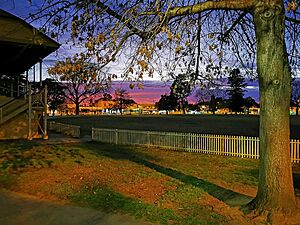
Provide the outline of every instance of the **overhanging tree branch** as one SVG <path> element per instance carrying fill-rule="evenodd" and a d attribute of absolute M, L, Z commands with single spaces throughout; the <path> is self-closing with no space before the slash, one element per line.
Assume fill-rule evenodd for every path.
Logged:
<path fill-rule="evenodd" d="M 219 1 L 206 1 L 202 3 L 192 5 L 188 6 L 177 7 L 173 8 L 166 12 L 167 16 L 169 17 L 173 17 L 177 16 L 184 15 L 196 14 L 204 11 L 213 10 L 237 10 L 250 11 L 254 8 L 255 4 L 256 1 L 252 0 L 238 0 L 240 1 L 232 0 L 221 0 Z"/>
<path fill-rule="evenodd" d="M 243 12 L 239 15 L 239 16 L 234 22 L 223 34 L 221 38 L 223 42 L 226 38 L 227 38 L 230 33 L 239 23 L 248 13 L 249 12 L 245 11 Z"/>
<path fill-rule="evenodd" d="M 299 20 L 295 18 L 287 17 L 284 18 L 287 20 L 287 21 L 295 23 L 300 24 L 300 20 Z"/>

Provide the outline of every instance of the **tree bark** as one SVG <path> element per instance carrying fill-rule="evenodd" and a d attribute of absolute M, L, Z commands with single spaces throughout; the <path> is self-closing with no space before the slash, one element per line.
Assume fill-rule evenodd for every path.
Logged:
<path fill-rule="evenodd" d="M 123 114 L 123 110 L 122 112 L 123 108 L 123 100 L 121 97 L 119 100 L 120 109 L 119 107 L 120 113 L 122 116 Z"/>
<path fill-rule="evenodd" d="M 76 115 L 79 115 L 80 109 L 80 104 L 81 103 L 77 102 L 75 104 L 75 111 Z"/>
<path fill-rule="evenodd" d="M 182 114 L 185 115 L 186 113 L 185 108 L 185 104 L 184 99 L 181 99 L 180 102 L 181 102 Z"/>
<path fill-rule="evenodd" d="M 291 74 L 288 61 L 284 35 L 284 8 L 281 1 L 277 0 L 271 1 L 260 1 L 259 5 L 254 12 L 254 19 L 257 42 L 257 71 L 259 76 L 260 100 L 260 155 L 259 182 L 257 196 L 249 205 L 253 207 L 260 213 L 265 213 L 269 216 L 276 216 L 290 213 L 296 209 L 296 204 L 293 184 L 290 151 L 290 136 L 289 113 L 289 108 L 291 93 Z"/>

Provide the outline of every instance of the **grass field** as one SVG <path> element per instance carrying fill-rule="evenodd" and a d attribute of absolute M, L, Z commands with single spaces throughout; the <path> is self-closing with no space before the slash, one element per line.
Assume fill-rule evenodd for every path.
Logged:
<path fill-rule="evenodd" d="M 165 131 L 188 132 L 193 133 L 216 134 L 242 135 L 245 136 L 259 136 L 259 116 L 235 115 L 144 115 L 142 116 L 90 116 L 58 117 L 50 119 L 50 120 L 54 119 L 55 121 L 77 125 L 81 127 L 82 135 L 91 134 L 91 127 L 100 128 L 125 129 L 153 131 Z M 300 117 L 296 116 L 291 116 L 291 138 L 300 139 Z"/>
<path fill-rule="evenodd" d="M 185 225 L 208 224 L 248 224 L 249 220 L 235 205 L 247 202 L 255 195 L 257 183 L 258 167 L 256 160 L 233 158 L 226 158 L 217 156 L 167 151 L 156 149 L 133 148 L 124 146 L 110 145 L 92 142 L 83 144 L 38 144 L 34 142 L 18 141 L 14 142 L 1 142 L 0 149 L 0 187 L 14 191 L 32 195 L 52 201 L 61 201 L 77 205 L 90 207 L 113 213 L 121 213 L 126 214 L 149 221 L 154 224 L 179 224 Z"/>
<path fill-rule="evenodd" d="M 2 142 L 0 146 L 0 187 L 13 191 L 34 196 L 46 200 L 93 208 L 110 213 L 118 213 L 125 214 L 148 221 L 152 224 L 175 225 L 218 224 L 242 225 L 252 224 L 251 218 L 241 212 L 238 206 L 249 202 L 256 193 L 258 181 L 258 160 L 172 151 L 167 151 L 156 148 L 149 148 L 113 145 L 92 142 L 82 143 L 56 144 L 44 142 L 26 141 Z M 295 187 L 299 197 L 299 181 Z M 299 164 L 295 170 L 300 171 Z"/>

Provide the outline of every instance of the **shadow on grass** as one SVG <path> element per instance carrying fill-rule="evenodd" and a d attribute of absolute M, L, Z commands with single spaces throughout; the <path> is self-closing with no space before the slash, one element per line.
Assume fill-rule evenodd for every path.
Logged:
<path fill-rule="evenodd" d="M 71 146 L 67 147 L 67 145 L 63 146 L 59 145 L 42 145 L 39 143 L 32 141 L 24 140 L 20 140 L 12 142 L 1 142 L 0 151 L 0 173 L 9 173 L 7 174 L 16 173 L 21 173 L 24 169 L 29 168 L 34 168 L 38 169 L 42 168 L 51 167 L 55 160 L 59 160 L 60 161 L 73 160 L 76 162 L 81 163 L 80 159 L 84 158 L 79 149 L 74 148 Z"/>
<path fill-rule="evenodd" d="M 183 220 L 171 209 L 163 208 L 159 208 L 152 204 L 142 202 L 142 201 L 125 196 L 122 194 L 105 187 L 99 187 L 90 191 L 86 189 L 76 193 L 71 197 L 74 202 L 84 204 L 89 206 L 93 208 L 100 209 L 105 212 L 110 213 L 116 213 L 120 212 L 123 213 L 127 213 L 137 218 L 147 218 L 148 221 L 154 222 L 158 221 L 162 224 L 169 224 L 170 221 L 174 221 Z M 186 222 L 181 224 L 187 224 L 187 220 Z"/>
<path fill-rule="evenodd" d="M 97 155 L 105 156 L 117 160 L 128 160 L 134 162 L 152 169 L 160 173 L 176 179 L 186 184 L 189 184 L 202 189 L 210 195 L 231 206 L 235 206 L 244 205 L 251 201 L 253 198 L 249 196 L 241 194 L 206 181 L 198 178 L 194 176 L 188 175 L 174 169 L 165 167 L 162 166 L 149 161 L 148 155 L 139 153 L 137 154 L 127 146 L 105 144 L 101 143 L 91 142 L 86 145 L 86 146 Z"/>
<path fill-rule="evenodd" d="M 296 195 L 300 197 L 300 173 L 293 173 L 293 179 L 295 191 Z"/>

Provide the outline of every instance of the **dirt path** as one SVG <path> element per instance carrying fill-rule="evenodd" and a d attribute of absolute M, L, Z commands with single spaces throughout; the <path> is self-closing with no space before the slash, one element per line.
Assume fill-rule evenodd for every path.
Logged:
<path fill-rule="evenodd" d="M 43 201 L 30 196 L 27 196 L 4 190 L 0 190 L 0 224 L 3 225 L 145 225 L 149 224 L 126 215 L 114 214 L 108 214 L 92 209 L 60 204 L 51 202 Z"/>

